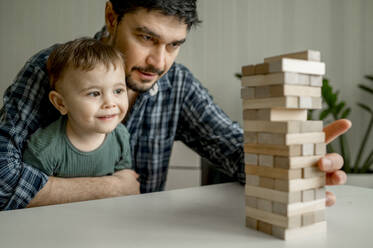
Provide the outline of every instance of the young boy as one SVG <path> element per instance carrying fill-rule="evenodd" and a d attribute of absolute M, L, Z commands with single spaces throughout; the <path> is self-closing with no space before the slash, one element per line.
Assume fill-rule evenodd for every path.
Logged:
<path fill-rule="evenodd" d="M 52 52 L 47 61 L 51 90 L 49 94 L 49 99 L 54 106 L 61 114 L 60 118 L 45 128 L 37 130 L 30 138 L 23 156 L 24 161 L 50 175 L 61 177 L 75 177 L 102 176 L 111 174 L 118 170 L 131 169 L 131 161 L 129 139 L 129 133 L 121 122 L 125 116 L 128 109 L 128 102 L 125 79 L 124 60 L 120 52 L 111 47 L 93 39 L 82 38 L 60 45 Z"/>

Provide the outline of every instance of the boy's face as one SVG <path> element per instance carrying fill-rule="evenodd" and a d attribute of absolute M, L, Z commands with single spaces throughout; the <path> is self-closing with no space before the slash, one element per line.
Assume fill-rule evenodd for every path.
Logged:
<path fill-rule="evenodd" d="M 84 71 L 77 69 L 72 69 L 68 68 L 64 74 L 62 79 L 58 83 L 58 89 L 63 99 L 63 104 L 68 116 L 69 125 L 81 134 L 98 133 L 107 133 L 112 131 L 122 121 L 126 114 L 128 109 L 128 101 L 125 80 L 125 75 L 123 67 L 118 61 L 115 66 L 111 65 L 108 69 L 102 64 L 98 65 L 91 71 Z"/>
<path fill-rule="evenodd" d="M 156 11 L 149 11 L 141 9 L 131 13 L 125 14 L 119 24 L 114 23 L 113 26 L 109 27 L 110 37 L 109 43 L 121 51 L 125 55 L 126 61 L 125 71 L 127 84 L 129 89 L 139 92 L 144 92 L 151 88 L 154 83 L 170 69 L 178 54 L 181 44 L 185 41 L 187 33 L 187 25 L 179 21 L 177 17 L 171 16 L 166 16 Z"/>

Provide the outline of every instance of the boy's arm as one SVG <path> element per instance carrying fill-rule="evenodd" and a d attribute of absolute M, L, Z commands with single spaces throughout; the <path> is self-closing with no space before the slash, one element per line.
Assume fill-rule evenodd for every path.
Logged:
<path fill-rule="evenodd" d="M 121 149 L 121 160 L 115 165 L 114 170 L 115 171 L 126 169 L 132 169 L 131 149 L 130 146 L 129 139 L 130 141 L 130 135 L 128 131 L 124 125 L 120 124 L 119 124 L 115 131 L 114 131 L 118 142 Z M 114 145 L 118 145 L 117 143 Z"/>

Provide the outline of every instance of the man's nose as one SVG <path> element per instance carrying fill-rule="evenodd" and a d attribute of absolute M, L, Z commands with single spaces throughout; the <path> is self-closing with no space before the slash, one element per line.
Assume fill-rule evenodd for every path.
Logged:
<path fill-rule="evenodd" d="M 147 62 L 147 64 L 151 65 L 155 68 L 159 70 L 163 70 L 164 65 L 166 60 L 166 51 L 165 46 L 161 45 L 155 47 L 151 50 L 146 62 Z"/>

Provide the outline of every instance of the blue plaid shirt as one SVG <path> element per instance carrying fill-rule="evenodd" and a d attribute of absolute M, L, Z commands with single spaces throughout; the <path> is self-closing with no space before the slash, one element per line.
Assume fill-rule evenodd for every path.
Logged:
<path fill-rule="evenodd" d="M 166 182 L 169 160 L 174 140 L 180 140 L 199 154 L 214 163 L 220 165 L 225 172 L 243 182 L 244 176 L 243 132 L 238 123 L 232 122 L 224 112 L 214 103 L 212 98 L 201 84 L 186 67 L 175 63 L 170 69 L 149 91 L 139 95 L 130 111 L 125 124 L 131 136 L 130 140 L 132 155 L 132 162 L 135 167 L 136 172 L 140 174 L 140 189 L 142 193 L 159 191 L 163 190 Z M 29 136 L 39 128 L 49 124 L 58 118 L 59 114 L 50 103 L 48 99 L 48 94 L 50 90 L 46 67 L 46 60 L 55 45 L 38 53 L 28 60 L 4 95 L 4 105 L 0 112 L 0 209 L 6 210 L 26 207 L 29 202 L 49 179 L 44 173 L 22 162 L 22 153 L 25 143 Z M 99 33 L 94 37 L 98 38 L 103 34 Z"/>

